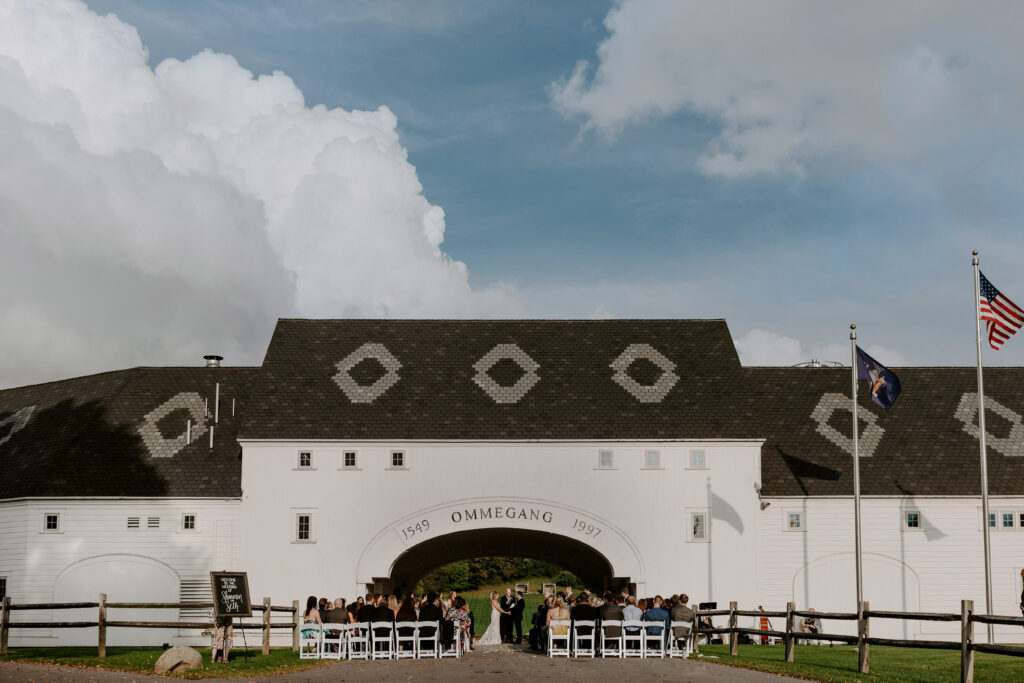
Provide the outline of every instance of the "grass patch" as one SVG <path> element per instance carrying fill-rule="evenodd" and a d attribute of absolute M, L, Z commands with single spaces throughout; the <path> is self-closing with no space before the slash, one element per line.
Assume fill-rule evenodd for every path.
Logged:
<path fill-rule="evenodd" d="M 29 647 L 10 649 L 7 656 L 0 657 L 0 661 L 25 662 L 63 665 L 84 668 L 99 668 L 107 670 L 142 673 L 152 673 L 154 665 L 164 650 L 160 648 L 107 647 L 107 658 L 97 658 L 95 647 Z M 204 666 L 201 670 L 168 675 L 173 677 L 190 679 L 248 677 L 262 676 L 302 671 L 328 664 L 327 660 L 300 660 L 298 654 L 289 648 L 272 648 L 269 655 L 262 657 L 259 648 L 247 650 L 239 648 L 231 650 L 229 662 L 211 664 L 209 648 L 197 648 L 203 656 Z"/>
<path fill-rule="evenodd" d="M 828 683 L 861 681 L 902 682 L 914 681 L 924 683 L 956 681 L 960 678 L 960 652 L 954 651 L 876 646 L 870 646 L 870 674 L 858 674 L 858 656 L 855 647 L 847 645 L 825 646 L 797 645 L 793 664 L 784 662 L 784 646 L 739 645 L 739 655 L 731 658 L 728 645 L 701 645 L 700 652 L 706 655 L 717 655 L 718 659 L 709 661 L 750 669 L 799 677 Z M 1016 682 L 1022 680 L 1024 667 L 1020 658 L 982 653 L 975 653 L 975 679 L 990 682 Z"/>

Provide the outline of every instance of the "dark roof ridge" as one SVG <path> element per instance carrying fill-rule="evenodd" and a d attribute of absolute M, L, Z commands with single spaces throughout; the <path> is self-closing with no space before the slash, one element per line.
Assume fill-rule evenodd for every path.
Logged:
<path fill-rule="evenodd" d="M 563 323 L 570 322 L 602 323 L 625 322 L 725 322 L 725 318 L 636 318 L 621 317 L 617 318 L 601 318 L 597 319 L 577 318 L 278 318 L 278 322 L 303 322 L 314 323 L 337 322 L 457 322 L 493 322 L 497 323 L 522 322 L 538 323 L 557 322 Z"/>
<path fill-rule="evenodd" d="M 211 368 L 196 366 L 137 366 L 103 371 L 53 380 L 9 387 L 0 389 L 0 393 L 11 391 L 43 387 L 62 383 L 91 378 L 97 378 L 107 375 L 114 375 L 120 373 L 127 374 L 145 370 L 210 370 Z M 252 366 L 222 366 L 215 369 L 228 371 L 239 370 L 259 370 L 261 366 L 254 365 Z"/>

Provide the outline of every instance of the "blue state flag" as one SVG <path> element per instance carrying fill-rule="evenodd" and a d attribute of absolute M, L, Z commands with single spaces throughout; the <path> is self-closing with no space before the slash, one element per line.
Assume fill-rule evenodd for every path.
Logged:
<path fill-rule="evenodd" d="M 872 401 L 886 409 L 890 408 L 897 398 L 901 390 L 901 384 L 896 374 L 878 362 L 857 346 L 856 350 L 858 379 L 867 381 L 871 387 Z"/>

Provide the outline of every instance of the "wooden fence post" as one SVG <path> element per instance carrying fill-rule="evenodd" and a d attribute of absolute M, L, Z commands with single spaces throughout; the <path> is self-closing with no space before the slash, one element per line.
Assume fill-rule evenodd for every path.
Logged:
<path fill-rule="evenodd" d="M 100 658 L 105 658 L 106 652 L 106 612 L 107 594 L 99 593 L 98 618 L 98 651 L 97 656 Z"/>
<path fill-rule="evenodd" d="M 271 601 L 269 597 L 263 597 L 263 603 L 264 609 L 263 616 L 262 639 L 262 655 L 269 655 L 270 649 L 270 638 L 271 632 L 270 628 L 271 616 Z"/>
<path fill-rule="evenodd" d="M 10 610 L 11 596 L 4 596 L 2 603 L 2 607 L 0 607 L 0 655 L 8 655 L 8 642 L 10 615 Z"/>
<path fill-rule="evenodd" d="M 294 600 L 292 604 L 293 612 L 293 620 L 292 649 L 294 651 L 299 651 L 300 635 L 300 630 L 302 619 L 302 615 L 300 609 L 300 604 L 298 600 Z"/>
<path fill-rule="evenodd" d="M 793 617 L 793 613 L 795 606 L 793 602 L 787 602 L 784 643 L 785 653 L 785 661 L 790 663 L 794 662 L 795 650 L 795 640 L 792 627 Z"/>
<path fill-rule="evenodd" d="M 973 647 L 974 641 L 973 600 L 961 600 L 961 683 L 973 683 L 974 677 L 974 651 Z"/>
<path fill-rule="evenodd" d="M 730 604 L 729 624 L 730 652 L 730 656 L 738 656 L 738 639 L 736 631 L 737 625 L 737 617 L 736 613 L 737 607 L 737 602 L 733 601 Z"/>
<path fill-rule="evenodd" d="M 869 620 L 866 613 L 869 611 L 869 602 L 863 601 L 858 606 L 858 667 L 859 673 L 865 674 L 869 673 L 869 645 L 867 641 L 869 634 Z"/>

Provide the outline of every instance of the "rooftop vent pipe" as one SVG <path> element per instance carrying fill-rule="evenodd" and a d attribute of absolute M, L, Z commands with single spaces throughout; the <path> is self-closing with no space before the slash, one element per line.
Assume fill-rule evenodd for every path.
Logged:
<path fill-rule="evenodd" d="M 210 368 L 213 367 L 221 367 L 221 361 L 223 361 L 223 357 L 219 355 L 207 355 L 203 357 L 206 361 L 206 367 Z"/>

